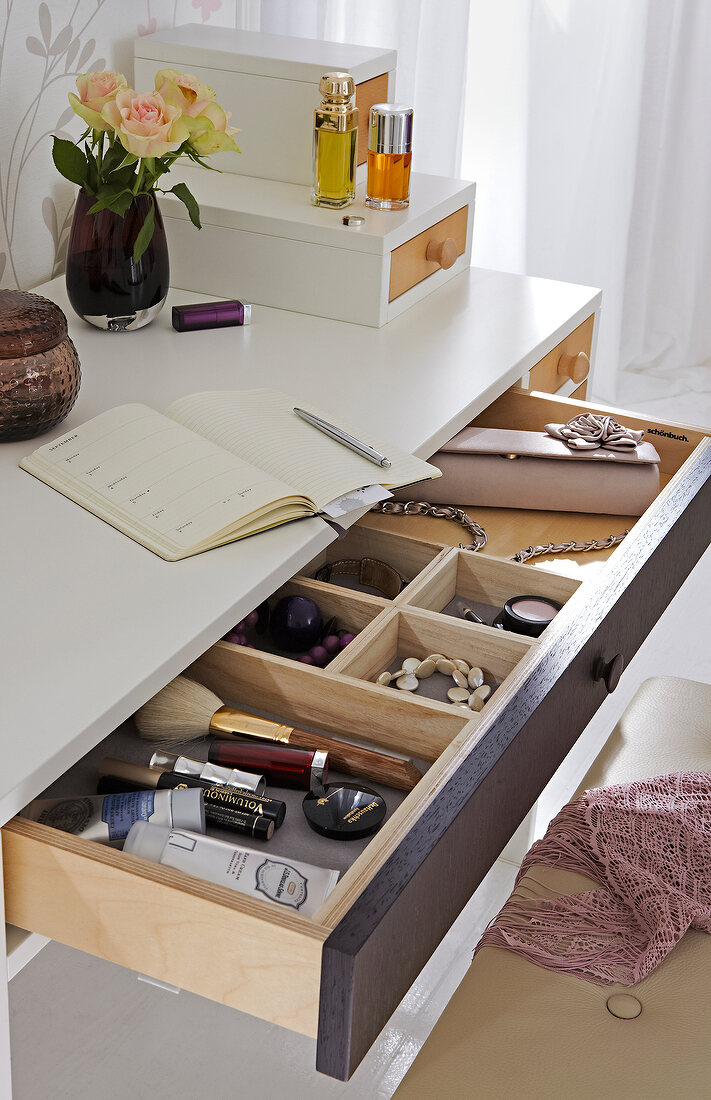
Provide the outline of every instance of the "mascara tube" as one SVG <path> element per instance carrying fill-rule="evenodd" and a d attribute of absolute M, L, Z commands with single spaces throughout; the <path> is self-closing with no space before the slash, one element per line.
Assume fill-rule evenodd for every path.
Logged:
<path fill-rule="evenodd" d="M 213 763 L 195 760 L 186 756 L 155 752 L 150 759 L 150 766 L 173 771 L 179 774 L 204 779 L 215 785 L 228 785 L 260 795 L 264 793 L 266 784 L 264 776 L 234 768 L 219 766 Z"/>
<path fill-rule="evenodd" d="M 271 823 L 278 829 L 284 821 L 287 805 L 282 801 L 245 791 L 226 784 L 215 784 L 196 776 L 186 776 L 152 767 L 147 767 L 124 762 L 113 758 L 105 758 L 100 767 L 101 776 L 96 793 L 103 794 L 144 789 L 180 789 L 202 787 L 206 819 L 209 824 L 245 831 L 232 823 L 237 821 L 236 814 L 245 814 Z"/>

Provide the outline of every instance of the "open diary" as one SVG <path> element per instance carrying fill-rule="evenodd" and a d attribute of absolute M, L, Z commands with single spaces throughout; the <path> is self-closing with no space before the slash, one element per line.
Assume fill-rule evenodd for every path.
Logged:
<path fill-rule="evenodd" d="M 161 414 L 142 404 L 123 405 L 107 411 L 38 449 L 20 463 L 21 467 L 166 560 L 175 561 L 297 519 L 319 514 L 333 500 L 376 481 L 387 490 L 440 475 L 435 467 L 338 420 L 338 425 L 388 456 L 392 465 L 385 470 L 333 440 L 294 414 L 295 398 L 275 391 L 258 389 L 195 394 L 177 400 Z"/>

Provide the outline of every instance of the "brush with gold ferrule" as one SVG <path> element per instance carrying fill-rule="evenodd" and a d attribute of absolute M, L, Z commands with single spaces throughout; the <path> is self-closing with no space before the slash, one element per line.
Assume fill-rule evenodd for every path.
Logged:
<path fill-rule="evenodd" d="M 354 776 L 380 782 L 397 789 L 411 791 L 422 777 L 422 773 L 411 760 L 365 748 L 334 738 L 304 730 L 249 714 L 223 704 L 217 695 L 205 686 L 179 675 L 135 713 L 134 718 L 140 737 L 163 744 L 180 743 L 212 734 L 217 737 L 277 742 L 291 747 L 328 752 L 330 768 Z"/>

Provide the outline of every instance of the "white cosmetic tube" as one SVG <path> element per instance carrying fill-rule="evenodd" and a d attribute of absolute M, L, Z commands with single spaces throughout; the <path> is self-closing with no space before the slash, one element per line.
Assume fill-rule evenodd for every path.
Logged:
<path fill-rule="evenodd" d="M 308 916 L 313 914 L 336 884 L 340 872 L 289 859 L 272 858 L 255 851 L 238 847 L 227 842 L 181 829 L 162 828 L 139 820 L 132 827 L 124 845 L 124 852 L 148 859 L 262 900 L 269 900 Z"/>

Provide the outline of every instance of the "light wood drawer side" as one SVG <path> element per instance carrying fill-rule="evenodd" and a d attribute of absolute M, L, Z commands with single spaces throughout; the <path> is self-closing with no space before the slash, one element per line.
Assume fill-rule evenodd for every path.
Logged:
<path fill-rule="evenodd" d="M 551 393 L 555 393 L 569 381 L 570 375 L 565 372 L 566 365 L 571 363 L 573 359 L 581 354 L 587 357 L 587 367 L 589 371 L 594 321 L 594 314 L 579 326 L 530 370 L 528 389 Z M 584 399 L 583 380 L 579 373 L 577 379 L 581 384 L 573 396 Z M 578 360 L 575 364 L 576 373 L 584 370 L 584 360 Z"/>
<path fill-rule="evenodd" d="M 391 258 L 389 293 L 389 301 L 391 302 L 410 289 L 440 269 L 440 264 L 426 259 L 427 246 L 431 242 L 438 243 L 451 238 L 456 242 L 458 257 L 465 253 L 467 229 L 468 206 L 464 206 L 392 251 Z"/>
<path fill-rule="evenodd" d="M 10 922 L 91 954 L 310 1036 L 316 1035 L 322 943 L 328 932 L 298 916 L 213 885 L 35 823 L 16 818 L 2 829 L 5 879 L 6 917 Z"/>
<path fill-rule="evenodd" d="M 370 107 L 377 103 L 388 102 L 388 73 L 387 72 L 356 85 L 356 105 L 359 111 L 358 122 L 357 151 L 357 165 L 365 164 L 367 157 L 368 135 L 368 121 Z"/>

